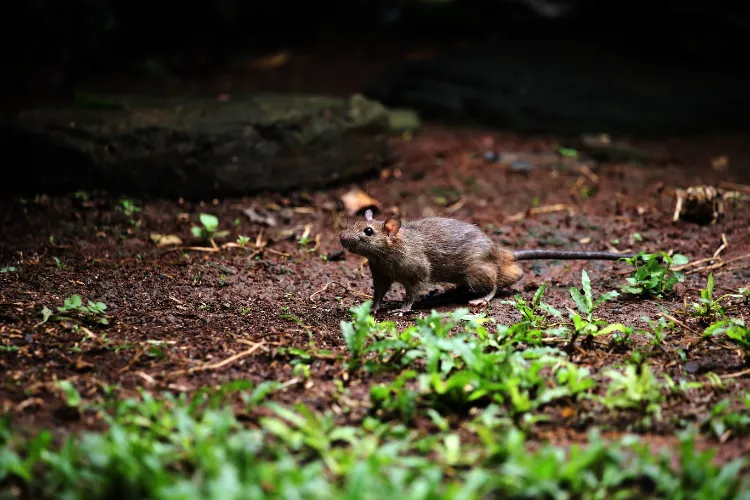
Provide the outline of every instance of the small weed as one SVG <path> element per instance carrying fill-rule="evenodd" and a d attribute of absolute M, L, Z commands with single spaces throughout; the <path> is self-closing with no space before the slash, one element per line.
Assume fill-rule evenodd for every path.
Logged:
<path fill-rule="evenodd" d="M 8 267 L 4 267 L 0 268 L 0 274 L 10 273 L 12 272 L 16 272 L 16 267 L 10 266 L 6 266 Z"/>
<path fill-rule="evenodd" d="M 723 440 L 728 438 L 730 433 L 735 433 L 739 435 L 747 435 L 750 430 L 750 392 L 746 392 L 741 402 L 742 406 L 736 411 L 731 410 L 732 403 L 730 399 L 725 399 L 716 404 L 712 409 L 708 418 L 702 423 L 702 427 L 707 430 L 710 429 L 716 437 Z"/>
<path fill-rule="evenodd" d="M 688 260 L 686 256 L 678 254 L 671 256 L 664 252 L 657 254 L 646 254 L 642 252 L 631 258 L 622 259 L 636 269 L 632 277 L 626 278 L 627 284 L 623 285 L 622 291 L 634 295 L 652 295 L 660 297 L 671 291 L 678 282 L 684 281 L 684 274 L 678 271 L 673 271 L 670 267 L 687 264 Z M 663 260 L 661 264 L 658 259 Z"/>
<path fill-rule="evenodd" d="M 638 332 L 649 338 L 649 345 L 662 349 L 663 342 L 669 332 L 674 329 L 674 321 L 670 320 L 669 323 L 662 315 L 655 321 L 645 316 L 644 315 L 641 319 L 649 324 L 649 330 L 641 330 Z"/>
<path fill-rule="evenodd" d="M 721 304 L 721 298 L 715 300 L 713 295 L 714 287 L 714 280 L 712 272 L 708 277 L 706 288 L 701 290 L 698 302 L 693 302 L 690 306 L 689 312 L 692 316 L 702 318 L 720 317 L 724 316 L 724 310 Z"/>
<path fill-rule="evenodd" d="M 654 414 L 657 419 L 661 420 L 661 403 L 664 399 L 658 379 L 654 375 L 648 363 L 639 366 L 627 365 L 623 371 L 609 370 L 603 374 L 610 379 L 605 396 L 600 400 L 608 409 L 631 409 L 646 414 Z"/>
<path fill-rule="evenodd" d="M 136 221 L 135 218 L 136 214 L 141 213 L 141 208 L 136 205 L 132 200 L 126 199 L 121 199 L 120 204 L 118 208 L 125 216 L 129 218 L 129 222 L 131 225 L 140 226 L 141 222 L 140 220 Z"/>
<path fill-rule="evenodd" d="M 503 303 L 511 305 L 522 314 L 523 321 L 532 327 L 538 328 L 542 328 L 549 325 L 549 318 L 538 313 L 543 312 L 550 316 L 558 319 L 562 319 L 562 313 L 553 307 L 543 302 L 542 299 L 547 284 L 542 284 L 537 290 L 534 295 L 531 304 L 527 304 L 525 300 L 519 295 L 515 295 L 513 300 L 503 301 Z"/>
<path fill-rule="evenodd" d="M 243 248 L 247 246 L 250 242 L 250 238 L 242 235 L 239 235 L 236 242 L 238 246 L 242 247 Z"/>
<path fill-rule="evenodd" d="M 64 270 L 68 267 L 67 266 L 64 260 L 57 257 L 52 257 L 55 262 L 56 266 L 58 270 Z"/>
<path fill-rule="evenodd" d="M 579 336 L 584 335 L 589 340 L 595 336 L 609 334 L 617 331 L 626 333 L 630 330 L 622 324 L 609 324 L 605 321 L 594 317 L 592 313 L 603 303 L 619 296 L 618 292 L 614 291 L 605 292 L 595 299 L 593 297 L 590 280 L 586 271 L 582 270 L 582 283 L 583 295 L 577 288 L 571 288 L 570 293 L 571 297 L 576 305 L 578 312 L 569 310 L 569 314 L 573 323 L 574 333 L 570 342 L 569 348 L 572 348 L 574 342 Z"/>
<path fill-rule="evenodd" d="M 201 226 L 192 226 L 191 231 L 192 235 L 197 238 L 215 245 L 214 240 L 228 236 L 229 231 L 219 231 L 219 219 L 215 216 L 211 214 L 201 213 L 199 216 Z"/>
<path fill-rule="evenodd" d="M 744 359 L 746 363 L 750 361 L 750 328 L 747 328 L 743 319 L 737 318 L 732 318 L 719 321 L 712 324 L 704 331 L 703 338 L 712 337 L 723 335 L 731 342 L 737 346 L 743 353 Z"/>
<path fill-rule="evenodd" d="M 61 315 L 56 315 L 49 309 L 45 306 L 41 311 L 42 319 L 41 323 L 45 323 L 50 319 L 72 319 L 64 315 L 68 313 L 75 313 L 83 319 L 89 322 L 97 323 L 101 325 L 108 325 L 109 321 L 105 314 L 107 308 L 106 304 L 99 302 L 93 302 L 88 300 L 86 305 L 83 304 L 81 296 L 76 294 L 64 300 L 64 306 L 56 308 Z"/>

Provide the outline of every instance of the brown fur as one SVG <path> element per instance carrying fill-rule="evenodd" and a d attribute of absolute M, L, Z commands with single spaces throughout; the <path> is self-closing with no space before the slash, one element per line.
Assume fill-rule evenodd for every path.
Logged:
<path fill-rule="evenodd" d="M 487 235 L 474 225 L 449 218 L 431 217 L 402 223 L 394 218 L 383 221 L 372 220 L 369 212 L 365 221 L 359 221 L 340 233 L 341 245 L 351 252 L 367 258 L 373 278 L 374 289 L 373 312 L 379 310 L 383 298 L 394 282 L 401 283 L 405 288 L 406 296 L 400 310 L 407 311 L 411 309 L 420 291 L 429 283 L 450 283 L 475 292 L 486 293 L 483 297 L 469 302 L 474 305 L 491 300 L 499 287 L 505 287 L 519 280 L 523 270 L 514 262 L 513 253 L 494 243 Z"/>

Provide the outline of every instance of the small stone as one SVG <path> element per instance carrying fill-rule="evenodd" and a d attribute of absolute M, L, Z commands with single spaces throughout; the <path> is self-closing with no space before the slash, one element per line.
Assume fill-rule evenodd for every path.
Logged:
<path fill-rule="evenodd" d="M 693 374 L 697 373 L 700 369 L 701 368 L 701 364 L 699 362 L 695 361 L 689 361 L 684 365 L 684 369 L 686 373 Z"/>

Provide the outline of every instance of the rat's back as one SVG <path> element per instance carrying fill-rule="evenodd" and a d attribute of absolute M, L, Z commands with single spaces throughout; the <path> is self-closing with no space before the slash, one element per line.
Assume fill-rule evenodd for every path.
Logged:
<path fill-rule="evenodd" d="M 473 263 L 493 259 L 493 249 L 494 245 L 491 239 L 475 225 L 453 219 L 438 217 L 430 217 L 411 221 L 404 224 L 403 229 L 409 234 L 408 238 L 412 245 L 417 244 L 430 262 L 431 274 L 430 279 L 437 282 L 458 282 L 462 280 L 467 270 Z"/>

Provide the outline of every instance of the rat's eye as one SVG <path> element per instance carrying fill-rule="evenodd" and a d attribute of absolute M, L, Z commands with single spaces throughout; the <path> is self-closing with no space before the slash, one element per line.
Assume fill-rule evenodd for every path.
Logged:
<path fill-rule="evenodd" d="M 370 236 L 371 236 L 374 234 L 374 230 L 370 227 L 366 227 L 364 230 L 365 235 Z"/>

